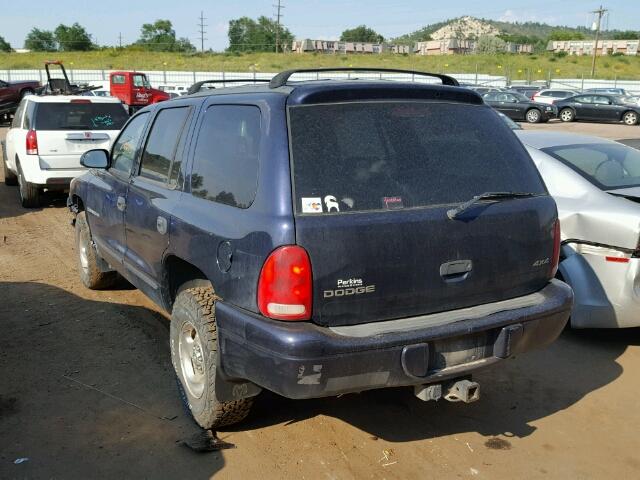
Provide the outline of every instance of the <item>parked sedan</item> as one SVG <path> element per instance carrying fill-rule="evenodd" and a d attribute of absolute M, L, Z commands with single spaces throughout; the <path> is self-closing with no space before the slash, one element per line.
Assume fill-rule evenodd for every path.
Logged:
<path fill-rule="evenodd" d="M 530 123 L 536 123 L 545 122 L 552 118 L 556 118 L 557 114 L 557 110 L 555 106 L 542 104 L 534 102 L 524 95 L 517 92 L 492 92 L 483 96 L 484 102 L 514 120 L 521 121 L 526 121 Z"/>
<path fill-rule="evenodd" d="M 636 288 L 640 280 L 640 251 L 639 247 L 640 227 L 640 151 L 619 143 L 597 137 L 563 133 L 520 130 L 515 133 L 527 148 L 557 205 L 561 228 L 562 247 L 559 271 L 563 280 L 573 287 L 575 298 L 570 325 L 576 328 L 619 328 L 640 326 L 640 289 Z"/>
<path fill-rule="evenodd" d="M 619 95 L 628 95 L 628 94 L 625 89 L 621 88 L 590 88 L 585 90 L 584 89 L 584 93 L 598 94 Z"/>
<path fill-rule="evenodd" d="M 559 118 L 564 122 L 569 122 L 577 120 L 587 120 L 605 122 L 623 122 L 627 125 L 637 125 L 640 118 L 640 107 L 637 103 L 633 103 L 625 97 L 613 95 L 607 95 L 581 94 L 556 102 L 559 113 Z"/>

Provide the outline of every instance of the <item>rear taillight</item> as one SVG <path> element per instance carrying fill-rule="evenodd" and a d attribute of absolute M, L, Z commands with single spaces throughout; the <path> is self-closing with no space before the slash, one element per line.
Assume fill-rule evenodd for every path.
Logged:
<path fill-rule="evenodd" d="M 29 130 L 26 137 L 26 153 L 29 155 L 38 155 L 38 148 L 37 135 L 35 130 Z"/>
<path fill-rule="evenodd" d="M 312 277 L 311 266 L 308 254 L 301 246 L 284 246 L 276 249 L 269 255 L 262 268 L 258 283 L 258 306 L 260 311 L 264 316 L 274 319 L 295 321 L 304 320 L 309 320 L 311 316 L 312 298 Z"/>
<path fill-rule="evenodd" d="M 554 278 L 557 272 L 559 264 L 560 249 L 561 243 L 560 223 L 557 218 L 553 227 L 553 255 L 551 261 L 551 268 L 550 277 Z"/>

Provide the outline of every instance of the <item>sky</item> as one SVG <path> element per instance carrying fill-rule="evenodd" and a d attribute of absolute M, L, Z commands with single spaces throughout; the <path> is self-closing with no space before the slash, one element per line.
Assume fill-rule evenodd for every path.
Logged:
<path fill-rule="evenodd" d="M 108 0 L 85 2 L 74 0 L 29 0 L 27 10 L 22 2 L 11 0 L 0 0 L 0 34 L 15 48 L 21 48 L 28 32 L 33 28 L 52 30 L 59 24 L 81 23 L 100 45 L 116 45 L 120 32 L 124 43 L 132 43 L 138 39 L 141 25 L 161 18 L 171 20 L 177 36 L 189 38 L 194 45 L 200 46 L 198 27 L 200 12 L 204 12 L 206 27 L 205 49 L 222 50 L 228 46 L 227 31 L 229 20 L 244 16 L 255 18 L 262 15 L 274 17 L 277 0 L 205 1 L 183 0 Z M 364 23 L 387 38 L 409 33 L 429 24 L 464 15 L 510 21 L 537 21 L 555 25 L 590 26 L 594 16 L 588 12 L 596 9 L 602 3 L 589 0 L 460 0 L 453 2 L 426 0 L 368 0 L 364 1 L 344 0 L 282 0 L 282 22 L 298 38 L 337 39 L 344 30 Z M 640 0 L 608 0 L 602 5 L 610 11 L 603 25 L 613 29 L 640 30 Z"/>

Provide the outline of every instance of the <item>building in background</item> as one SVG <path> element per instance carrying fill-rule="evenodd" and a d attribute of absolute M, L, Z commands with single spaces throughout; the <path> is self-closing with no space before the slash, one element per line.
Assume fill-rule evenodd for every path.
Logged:
<path fill-rule="evenodd" d="M 434 40 L 419 42 L 416 43 L 413 50 L 415 54 L 424 55 L 445 55 L 468 54 L 476 53 L 477 47 L 477 40 L 449 38 L 447 39 Z M 533 53 L 534 48 L 532 44 L 525 44 L 505 43 L 504 48 L 504 53 L 523 54 L 528 54 Z"/>
<path fill-rule="evenodd" d="M 350 42 L 327 40 L 317 40 L 305 39 L 303 40 L 295 40 L 292 44 L 292 51 L 295 53 L 308 53 L 315 52 L 331 54 L 379 54 L 383 53 L 406 54 L 411 53 L 411 47 L 404 45 L 392 45 L 384 43 Z"/>
<path fill-rule="evenodd" d="M 564 52 L 570 55 L 593 55 L 594 40 L 569 40 L 567 41 L 550 41 L 547 46 L 547 50 L 555 53 Z M 640 40 L 598 40 L 597 53 L 600 55 L 610 55 L 615 53 L 634 56 L 638 54 L 640 44 Z"/>

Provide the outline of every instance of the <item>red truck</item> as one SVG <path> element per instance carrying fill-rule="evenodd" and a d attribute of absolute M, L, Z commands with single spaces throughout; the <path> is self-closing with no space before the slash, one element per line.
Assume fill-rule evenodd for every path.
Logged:
<path fill-rule="evenodd" d="M 122 102 L 128 106 L 130 114 L 145 106 L 167 100 L 170 98 L 169 94 L 161 90 L 152 88 L 149 81 L 144 73 L 124 71 L 119 71 L 110 73 L 110 91 L 112 96 L 119 98 Z"/>
<path fill-rule="evenodd" d="M 28 94 L 34 94 L 41 87 L 40 82 L 36 81 L 19 81 L 9 82 L 0 80 L 0 118 L 14 112 L 23 97 Z"/>

